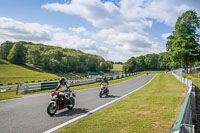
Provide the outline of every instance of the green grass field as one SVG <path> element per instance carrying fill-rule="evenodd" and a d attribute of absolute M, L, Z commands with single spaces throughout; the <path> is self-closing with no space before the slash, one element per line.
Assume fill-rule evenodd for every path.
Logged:
<path fill-rule="evenodd" d="M 103 132 L 112 133 L 169 133 L 180 111 L 181 104 L 185 95 L 187 90 L 187 86 L 180 82 L 173 76 L 170 74 L 158 74 L 153 81 L 143 88 L 139 90 L 127 97 L 110 106 L 75 123 L 57 132 L 60 133 L 69 133 L 67 132 L 74 133 L 105 133 Z"/>
<path fill-rule="evenodd" d="M 123 71 L 122 70 L 123 65 L 121 64 L 113 64 L 113 70 L 119 71 Z"/>
<path fill-rule="evenodd" d="M 200 88 L 200 78 L 199 78 L 195 75 L 196 76 L 188 74 L 184 74 L 183 77 L 187 78 L 193 81 L 195 85 L 199 88 Z"/>
<path fill-rule="evenodd" d="M 25 67 L 12 64 L 9 63 L 9 62 L 2 60 L 0 60 L 0 84 L 7 83 L 13 83 L 29 81 L 46 80 L 50 79 L 54 79 L 59 78 L 57 75 L 44 72 L 41 72 L 29 69 Z"/>

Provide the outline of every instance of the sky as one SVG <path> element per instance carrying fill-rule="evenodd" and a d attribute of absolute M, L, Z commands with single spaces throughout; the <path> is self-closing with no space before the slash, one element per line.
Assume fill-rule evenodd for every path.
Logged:
<path fill-rule="evenodd" d="M 66 48 L 73 48 L 84 52 L 102 56 L 106 60 L 117 62 L 119 61 L 124 62 L 133 56 L 135 57 L 148 54 L 155 53 L 165 52 L 166 37 L 172 33 L 177 19 L 183 13 L 188 10 L 195 10 L 200 17 L 200 0 L 0 0 L 0 44 L 8 40 L 13 42 L 20 41 L 28 41 Z"/>

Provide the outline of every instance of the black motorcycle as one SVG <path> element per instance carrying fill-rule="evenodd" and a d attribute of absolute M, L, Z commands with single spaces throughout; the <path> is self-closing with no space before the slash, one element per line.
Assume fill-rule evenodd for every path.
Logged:
<path fill-rule="evenodd" d="M 72 91 L 60 92 L 54 91 L 52 92 L 51 92 L 50 96 L 52 97 L 50 102 L 47 108 L 47 113 L 51 116 L 56 115 L 54 114 L 58 111 L 56 110 L 61 110 L 65 108 L 68 108 L 70 110 L 74 107 L 75 103 L 75 97 L 76 97 L 74 92 Z"/>

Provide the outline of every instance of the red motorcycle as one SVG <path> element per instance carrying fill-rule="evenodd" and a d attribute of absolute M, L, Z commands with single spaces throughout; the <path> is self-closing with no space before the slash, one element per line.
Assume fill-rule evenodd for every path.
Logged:
<path fill-rule="evenodd" d="M 50 95 L 51 99 L 51 100 L 47 108 L 47 113 L 51 116 L 56 115 L 54 114 L 58 111 L 56 110 L 61 110 L 65 108 L 68 108 L 70 110 L 74 107 L 75 103 L 75 97 L 76 97 L 74 92 L 73 91 L 69 91 L 61 92 L 53 91 L 53 93 L 52 91 Z"/>
<path fill-rule="evenodd" d="M 101 84 L 101 90 L 99 94 L 99 97 L 102 98 L 104 96 L 108 96 L 109 95 L 109 91 L 108 87 L 104 84 Z"/>

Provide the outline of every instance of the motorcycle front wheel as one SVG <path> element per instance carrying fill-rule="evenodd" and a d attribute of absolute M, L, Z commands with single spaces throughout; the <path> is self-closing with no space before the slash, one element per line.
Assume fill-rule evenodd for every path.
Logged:
<path fill-rule="evenodd" d="M 55 114 L 57 110 L 57 106 L 54 106 L 54 103 L 50 103 L 47 108 L 47 113 L 51 116 L 55 115 Z"/>
<path fill-rule="evenodd" d="M 73 109 L 73 108 L 75 104 L 75 99 L 72 97 L 70 97 L 69 101 L 70 99 L 70 104 L 66 107 L 70 110 Z"/>
<path fill-rule="evenodd" d="M 101 99 L 103 95 L 103 91 L 100 91 L 99 96 Z"/>

